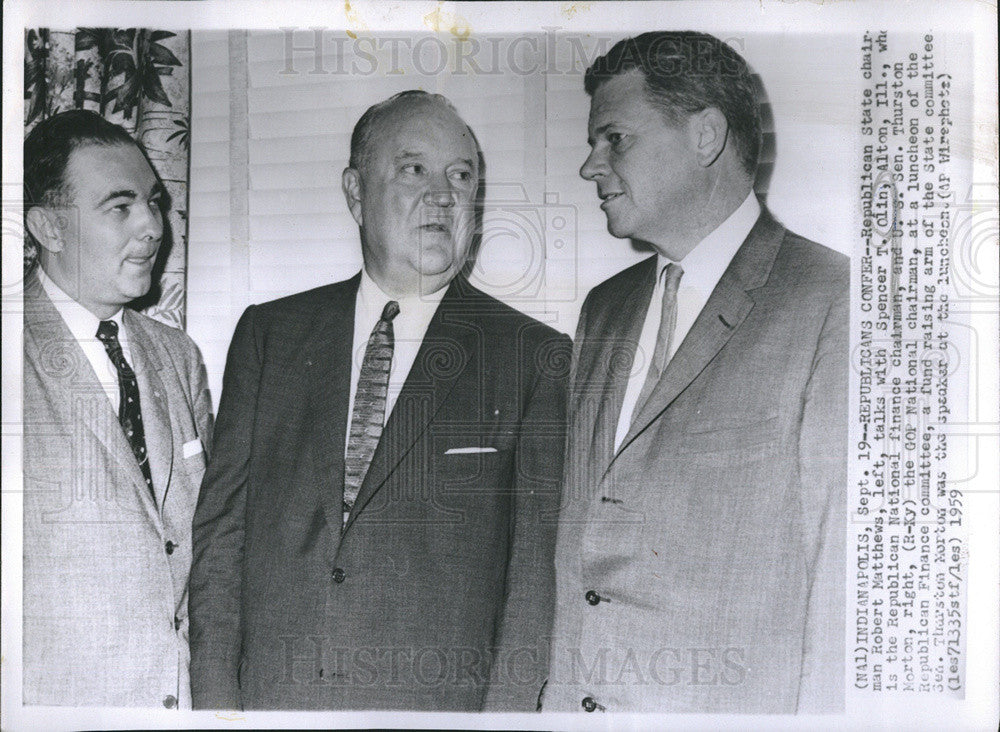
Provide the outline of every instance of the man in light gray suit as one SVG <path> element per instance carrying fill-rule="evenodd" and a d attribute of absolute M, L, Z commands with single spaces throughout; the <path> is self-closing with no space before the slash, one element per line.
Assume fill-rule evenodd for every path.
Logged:
<path fill-rule="evenodd" d="M 844 571 L 849 266 L 847 258 L 785 230 L 755 198 L 753 186 L 761 143 L 760 111 L 752 75 L 744 60 L 723 42 L 701 33 L 648 33 L 620 42 L 587 71 L 585 85 L 591 101 L 588 135 L 591 150 L 580 175 L 595 182 L 611 235 L 647 243 L 657 253 L 594 288 L 583 305 L 574 351 L 566 464 L 556 555 L 557 606 L 544 710 L 779 713 L 837 711 L 843 705 Z"/>
<path fill-rule="evenodd" d="M 197 348 L 187 335 L 125 307 L 150 289 L 154 262 L 163 240 L 165 193 L 147 158 L 126 131 L 91 112 L 75 110 L 53 116 L 37 125 L 25 140 L 25 222 L 39 262 L 26 278 L 24 304 L 23 700 L 25 704 L 178 707 L 190 706 L 186 598 L 191 551 L 191 523 L 211 432 L 210 402 L 204 368 Z"/>

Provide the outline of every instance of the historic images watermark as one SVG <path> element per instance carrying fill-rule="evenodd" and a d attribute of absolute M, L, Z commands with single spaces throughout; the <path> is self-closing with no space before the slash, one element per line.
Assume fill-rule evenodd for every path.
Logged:
<path fill-rule="evenodd" d="M 284 37 L 284 64 L 279 73 L 284 74 L 365 76 L 402 74 L 405 67 L 421 76 L 431 77 L 443 74 L 489 76 L 512 74 L 516 76 L 551 75 L 582 75 L 595 59 L 603 55 L 621 38 L 621 34 L 594 34 L 566 33 L 558 25 L 541 28 L 541 33 L 513 34 L 358 34 L 340 29 L 321 27 L 302 28 L 284 27 L 280 29 Z M 743 50 L 745 40 L 737 35 L 721 39 L 738 50 Z M 668 72 L 680 74 L 698 70 L 686 67 L 678 58 Z"/>
<path fill-rule="evenodd" d="M 625 647 L 607 648 L 563 648 L 560 652 L 569 654 L 566 678 L 551 678 L 546 670 L 549 651 L 548 638 L 536 645 L 517 647 L 503 653 L 471 647 L 344 645 L 340 640 L 321 635 L 291 636 L 281 636 L 283 662 L 279 684 L 286 685 L 364 687 L 384 686 L 430 688 L 444 686 L 472 686 L 481 684 L 530 686 L 540 689 L 544 683 L 601 686 L 738 686 L 744 682 L 749 665 L 746 649 L 738 647 L 662 647 L 650 650 Z"/>

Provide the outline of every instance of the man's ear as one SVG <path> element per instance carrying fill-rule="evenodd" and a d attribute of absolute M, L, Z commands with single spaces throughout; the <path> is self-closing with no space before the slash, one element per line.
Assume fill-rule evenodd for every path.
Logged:
<path fill-rule="evenodd" d="M 714 107 L 709 107 L 697 113 L 692 116 L 692 133 L 699 162 L 704 167 L 708 167 L 713 164 L 726 147 L 728 136 L 728 124 L 726 118 L 720 110 Z"/>
<path fill-rule="evenodd" d="M 361 207 L 362 184 L 360 173 L 357 169 L 348 167 L 343 171 L 342 178 L 342 187 L 348 207 L 352 215 L 359 227 L 363 226 L 362 205 Z"/>
<path fill-rule="evenodd" d="M 58 215 L 46 206 L 36 205 L 29 209 L 25 216 L 28 230 L 42 248 L 53 254 L 61 251 L 64 247 L 64 241 L 58 220 Z"/>

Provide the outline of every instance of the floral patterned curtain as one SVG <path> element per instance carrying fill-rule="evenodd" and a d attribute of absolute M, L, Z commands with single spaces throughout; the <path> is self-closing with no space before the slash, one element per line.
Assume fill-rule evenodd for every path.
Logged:
<path fill-rule="evenodd" d="M 169 252 L 160 266 L 159 286 L 141 304 L 147 314 L 174 327 L 185 327 L 190 103 L 190 33 L 136 28 L 78 28 L 70 32 L 41 28 L 26 31 L 25 76 L 25 133 L 42 120 L 58 112 L 75 108 L 90 109 L 128 130 L 143 145 L 165 185 L 171 201 L 164 246 Z"/>

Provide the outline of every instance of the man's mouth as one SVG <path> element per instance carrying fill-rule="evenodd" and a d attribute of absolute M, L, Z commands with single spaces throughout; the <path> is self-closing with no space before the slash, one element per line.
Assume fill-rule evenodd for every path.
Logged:
<path fill-rule="evenodd" d="M 609 203 L 624 195 L 624 193 L 620 192 L 614 193 L 599 193 L 599 196 L 602 201 L 601 206 L 602 209 L 606 207 Z"/>
<path fill-rule="evenodd" d="M 155 258 L 156 254 L 155 252 L 147 256 L 135 256 L 124 258 L 126 263 L 136 266 L 147 266 L 151 264 Z"/>
<path fill-rule="evenodd" d="M 429 222 L 420 226 L 420 230 L 432 233 L 450 234 L 451 230 L 450 224 L 443 222 Z"/>

